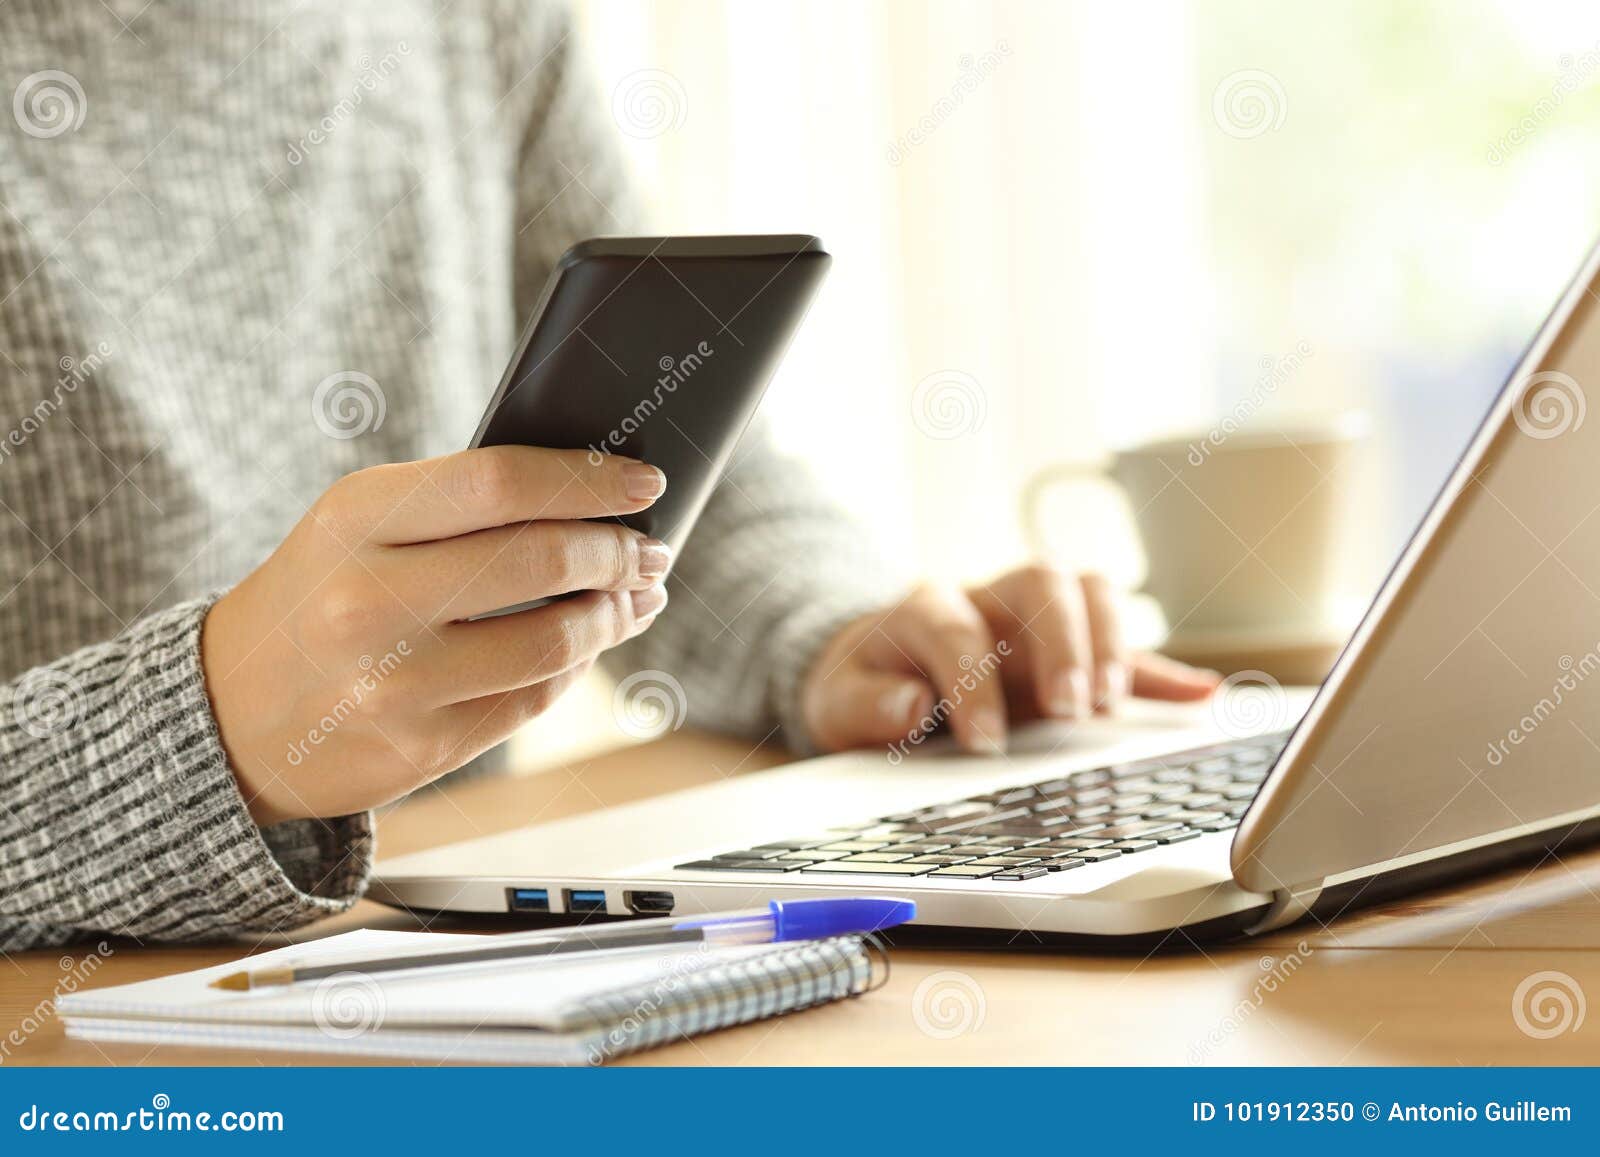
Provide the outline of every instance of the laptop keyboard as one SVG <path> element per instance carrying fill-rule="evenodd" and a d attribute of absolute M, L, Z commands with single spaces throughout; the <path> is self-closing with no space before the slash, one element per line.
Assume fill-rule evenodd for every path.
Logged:
<path fill-rule="evenodd" d="M 1285 732 L 1076 772 L 1035 783 L 832 828 L 808 836 L 773 841 L 676 866 L 686 870 L 1020 881 L 1178 843 L 1236 827 L 1287 741 Z"/>

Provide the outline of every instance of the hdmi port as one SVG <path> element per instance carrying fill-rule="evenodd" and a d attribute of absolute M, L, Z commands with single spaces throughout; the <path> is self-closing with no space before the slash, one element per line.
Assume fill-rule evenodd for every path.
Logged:
<path fill-rule="evenodd" d="M 664 891 L 624 891 L 624 902 L 630 912 L 642 915 L 664 915 L 672 913 L 675 901 L 673 893 Z"/>

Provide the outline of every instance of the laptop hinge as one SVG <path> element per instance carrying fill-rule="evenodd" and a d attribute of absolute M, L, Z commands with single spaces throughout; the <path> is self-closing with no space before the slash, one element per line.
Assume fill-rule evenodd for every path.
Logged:
<path fill-rule="evenodd" d="M 1279 929 L 1295 922 L 1304 917 L 1322 893 L 1324 882 L 1320 880 L 1314 882 L 1276 890 L 1271 905 L 1258 921 L 1246 930 L 1246 934 L 1252 936 Z"/>

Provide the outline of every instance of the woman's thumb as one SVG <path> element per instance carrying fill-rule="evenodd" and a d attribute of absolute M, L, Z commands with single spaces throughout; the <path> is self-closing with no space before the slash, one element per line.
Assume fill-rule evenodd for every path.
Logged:
<path fill-rule="evenodd" d="M 840 669 L 819 688 L 811 723 L 813 736 L 819 747 L 832 750 L 896 743 L 920 733 L 923 721 L 931 707 L 932 691 L 926 683 L 912 676 L 862 670 Z"/>

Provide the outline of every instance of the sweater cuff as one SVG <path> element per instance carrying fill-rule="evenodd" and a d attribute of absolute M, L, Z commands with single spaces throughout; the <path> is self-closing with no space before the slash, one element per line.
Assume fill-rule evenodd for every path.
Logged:
<path fill-rule="evenodd" d="M 227 759 L 208 696 L 201 661 L 200 634 L 216 594 L 175 607 L 150 622 L 145 636 L 153 641 L 138 668 L 161 676 L 126 681 L 119 694 L 130 705 L 129 721 L 161 749 L 151 768 L 163 783 L 174 837 L 164 861 L 151 866 L 161 877 L 148 882 L 155 893 L 176 889 L 185 901 L 172 907 L 185 918 L 159 932 L 161 940 L 280 930 L 348 909 L 364 890 L 375 852 L 370 812 L 337 818 L 292 821 L 261 829 L 252 818 Z"/>

